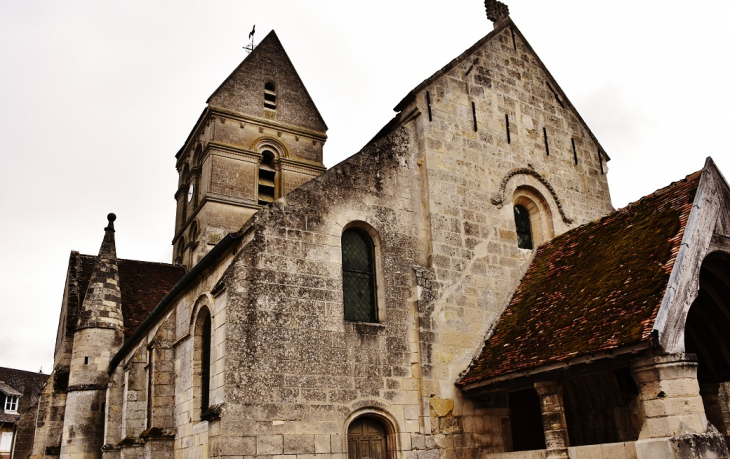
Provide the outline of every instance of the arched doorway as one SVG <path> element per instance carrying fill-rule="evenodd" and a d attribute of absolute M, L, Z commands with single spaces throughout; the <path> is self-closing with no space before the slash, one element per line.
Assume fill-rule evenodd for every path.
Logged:
<path fill-rule="evenodd" d="M 377 419 L 366 417 L 356 419 L 351 423 L 348 429 L 348 459 L 388 459 L 387 431 Z"/>
<path fill-rule="evenodd" d="M 730 256 L 719 253 L 709 254 L 703 262 L 700 272 L 699 292 L 688 313 L 685 329 L 685 352 L 698 355 L 698 380 L 705 410 L 708 419 L 725 437 L 727 442 L 730 438 Z"/>

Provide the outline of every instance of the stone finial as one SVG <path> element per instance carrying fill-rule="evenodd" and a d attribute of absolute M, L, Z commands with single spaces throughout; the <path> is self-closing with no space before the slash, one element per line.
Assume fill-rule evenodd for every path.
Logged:
<path fill-rule="evenodd" d="M 123 331 L 123 322 L 121 302 L 121 294 L 119 286 L 118 264 L 116 255 L 114 222 L 116 218 L 115 214 L 111 213 L 107 215 L 108 223 L 95 265 L 92 272 L 84 300 L 79 311 L 77 329 L 92 328 L 110 328 Z"/>
<path fill-rule="evenodd" d="M 501 22 L 509 18 L 509 7 L 505 4 L 497 0 L 485 0 L 485 5 L 488 19 L 496 24 Z"/>
<path fill-rule="evenodd" d="M 110 212 L 107 216 L 108 221 L 108 225 L 103 229 L 106 231 L 110 231 L 115 232 L 114 226 L 114 222 L 117 218 L 115 214 Z"/>

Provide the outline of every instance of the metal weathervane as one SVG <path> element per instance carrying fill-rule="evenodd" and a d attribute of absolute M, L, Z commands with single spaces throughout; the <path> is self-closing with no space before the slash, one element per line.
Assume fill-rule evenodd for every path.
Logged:
<path fill-rule="evenodd" d="M 255 25 L 254 25 L 250 33 L 248 39 L 249 37 L 250 42 L 248 45 L 243 47 L 246 51 L 246 52 L 250 54 L 253 50 L 255 46 L 254 38 L 255 34 Z"/>

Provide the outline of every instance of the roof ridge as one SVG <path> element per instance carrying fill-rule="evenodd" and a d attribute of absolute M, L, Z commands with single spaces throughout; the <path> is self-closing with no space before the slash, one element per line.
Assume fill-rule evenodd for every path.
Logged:
<path fill-rule="evenodd" d="M 686 183 L 692 180 L 698 180 L 702 173 L 703 169 L 697 171 L 690 174 L 679 180 L 672 182 L 666 186 L 662 187 L 647 195 L 643 196 L 637 200 L 629 203 L 625 206 L 616 210 L 614 213 L 619 212 L 626 210 L 630 207 L 634 207 L 638 205 L 646 200 L 651 198 L 656 197 L 668 191 L 672 188 L 676 186 L 681 183 Z"/>
<path fill-rule="evenodd" d="M 593 225 L 597 225 L 602 223 L 609 218 L 614 218 L 619 215 L 628 213 L 645 202 L 649 199 L 653 199 L 658 197 L 669 191 L 680 184 L 688 183 L 693 180 L 698 180 L 703 170 L 701 169 L 679 180 L 672 182 L 668 185 L 658 189 L 651 193 L 640 198 L 636 201 L 632 202 L 621 208 L 617 209 L 613 212 L 603 216 L 598 219 L 589 221 L 567 231 L 541 244 L 539 248 L 550 246 L 567 236 L 574 234 L 579 230 Z"/>
<path fill-rule="evenodd" d="M 128 262 L 133 262 L 149 264 L 153 264 L 172 267 L 179 267 L 184 268 L 184 266 L 175 264 L 162 262 L 152 261 L 139 260 L 133 259 L 117 258 L 117 261 Z M 97 258 L 99 255 L 80 254 L 81 257 Z"/>

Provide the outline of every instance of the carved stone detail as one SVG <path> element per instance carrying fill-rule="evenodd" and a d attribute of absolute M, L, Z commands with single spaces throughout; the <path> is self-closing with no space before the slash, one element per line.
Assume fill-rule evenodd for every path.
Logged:
<path fill-rule="evenodd" d="M 501 208 L 504 204 L 506 186 L 510 179 L 515 176 L 521 174 L 533 176 L 545 186 L 551 194 L 557 206 L 562 219 L 567 224 L 571 224 L 574 220 L 567 217 L 563 208 L 562 204 L 553 187 L 547 180 L 534 170 L 526 168 L 516 168 L 507 173 L 500 183 L 499 191 L 491 198 L 491 202 L 499 208 Z"/>
<path fill-rule="evenodd" d="M 505 4 L 499 1 L 495 0 L 485 0 L 485 5 L 488 19 L 495 23 L 500 22 L 508 18 L 509 18 L 509 7 Z"/>

